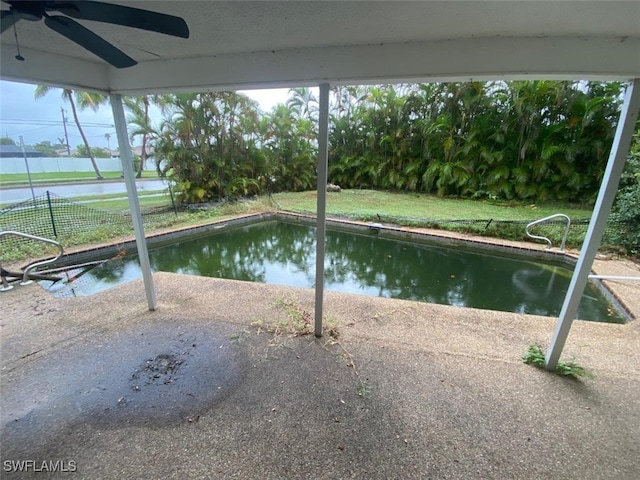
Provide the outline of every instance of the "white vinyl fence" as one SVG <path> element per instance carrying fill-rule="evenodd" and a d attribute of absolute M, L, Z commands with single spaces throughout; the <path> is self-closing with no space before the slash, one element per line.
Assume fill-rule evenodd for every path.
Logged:
<path fill-rule="evenodd" d="M 91 172 L 94 170 L 92 166 L 90 158 L 60 157 L 43 157 L 39 158 L 27 158 L 29 169 L 31 173 L 68 172 Z M 27 173 L 25 162 L 24 158 L 0 158 L 0 174 L 23 173 Z M 119 158 L 95 158 L 99 171 L 122 171 L 122 166 Z"/>

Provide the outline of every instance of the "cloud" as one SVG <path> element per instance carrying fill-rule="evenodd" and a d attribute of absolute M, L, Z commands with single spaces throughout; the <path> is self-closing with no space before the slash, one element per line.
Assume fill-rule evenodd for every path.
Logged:
<path fill-rule="evenodd" d="M 244 94 L 257 101 L 264 112 L 270 112 L 273 107 L 280 103 L 286 103 L 289 89 L 256 89 L 254 90 L 243 90 L 239 92 Z"/>
<path fill-rule="evenodd" d="M 82 140 L 74 121 L 69 103 L 62 98 L 61 89 L 52 90 L 39 100 L 34 99 L 35 85 L 0 80 L 0 136 L 8 136 L 18 142 L 21 135 L 25 144 L 30 145 L 43 141 L 57 142 L 65 136 L 61 110 L 63 107 L 67 120 L 67 132 L 71 149 L 81 144 Z M 109 145 L 112 149 L 116 149 L 114 121 L 110 105 L 106 104 L 96 112 L 90 110 L 78 111 L 79 118 L 91 146 L 107 148 L 106 133 L 112 135 Z M 262 89 L 260 90 L 246 90 L 241 92 L 258 101 L 263 111 L 268 112 L 277 104 L 286 102 L 288 89 Z M 105 126 L 95 126 L 97 123 Z"/>
<path fill-rule="evenodd" d="M 64 137 L 64 129 L 61 108 L 65 110 L 65 115 L 67 119 L 67 132 L 72 149 L 83 142 L 73 119 L 69 103 L 61 97 L 63 92 L 59 89 L 53 90 L 38 100 L 34 99 L 35 85 L 5 81 L 1 81 L 0 86 L 0 115 L 1 135 L 12 137 L 17 143 L 21 135 L 26 145 L 31 145 L 43 141 L 57 142 Z M 115 134 L 113 116 L 108 105 L 100 108 L 98 112 L 87 110 L 78 112 L 80 121 L 91 145 L 100 146 L 106 146 L 105 132 Z M 90 126 L 99 124 L 107 126 Z"/>

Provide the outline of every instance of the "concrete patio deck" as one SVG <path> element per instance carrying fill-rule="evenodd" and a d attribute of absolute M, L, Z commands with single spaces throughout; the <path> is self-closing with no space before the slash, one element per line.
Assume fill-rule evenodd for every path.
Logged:
<path fill-rule="evenodd" d="M 35 471 L 9 473 L 14 461 L 56 462 L 74 472 L 51 474 L 57 478 L 262 478 L 435 478 L 589 478 L 634 479 L 640 475 L 640 327 L 638 320 L 622 325 L 575 321 L 563 358 L 572 358 L 595 375 L 593 379 L 571 380 L 523 364 L 520 358 L 531 343 L 548 344 L 555 319 L 326 292 L 326 316 L 336 327 L 338 338 L 278 335 L 263 329 L 313 311 L 313 292 L 309 290 L 157 272 L 158 311 L 147 312 L 141 280 L 87 298 L 54 299 L 36 284 L 2 294 L 1 347 L 1 453 L 3 478 L 46 478 Z"/>

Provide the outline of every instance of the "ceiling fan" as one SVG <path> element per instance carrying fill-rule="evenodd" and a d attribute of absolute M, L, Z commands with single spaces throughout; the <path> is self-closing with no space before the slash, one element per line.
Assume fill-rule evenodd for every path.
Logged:
<path fill-rule="evenodd" d="M 64 0 L 42 1 L 1 0 L 10 5 L 10 9 L 1 11 L 1 34 L 20 20 L 37 21 L 43 19 L 46 26 L 86 49 L 117 68 L 126 68 L 138 64 L 135 60 L 116 47 L 71 18 L 103 22 L 156 32 L 183 38 L 189 38 L 189 30 L 185 21 L 179 17 L 131 7 L 95 1 Z M 58 12 L 64 15 L 50 15 L 49 12 Z M 18 54 L 17 59 L 23 58 Z"/>

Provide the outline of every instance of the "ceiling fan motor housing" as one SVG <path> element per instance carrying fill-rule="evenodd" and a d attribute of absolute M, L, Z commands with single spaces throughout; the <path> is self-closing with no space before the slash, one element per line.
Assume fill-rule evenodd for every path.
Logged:
<path fill-rule="evenodd" d="M 11 6 L 10 10 L 13 15 L 18 17 L 22 20 L 35 21 L 40 21 L 45 13 L 45 8 L 43 3 L 38 1 L 7 1 Z"/>
<path fill-rule="evenodd" d="M 38 21 L 43 19 L 46 26 L 89 51 L 116 68 L 126 68 L 138 64 L 135 60 L 119 49 L 74 19 L 82 20 L 99 21 L 189 39 L 189 29 L 183 18 L 127 6 L 95 1 L 65 0 L 60 1 L 50 0 L 1 0 L 9 5 L 11 9 L 2 11 L 2 33 L 13 25 L 15 33 L 15 25 L 19 20 Z M 17 60 L 24 60 L 18 51 Z M 50 14 L 47 12 L 57 12 L 63 15 Z"/>

